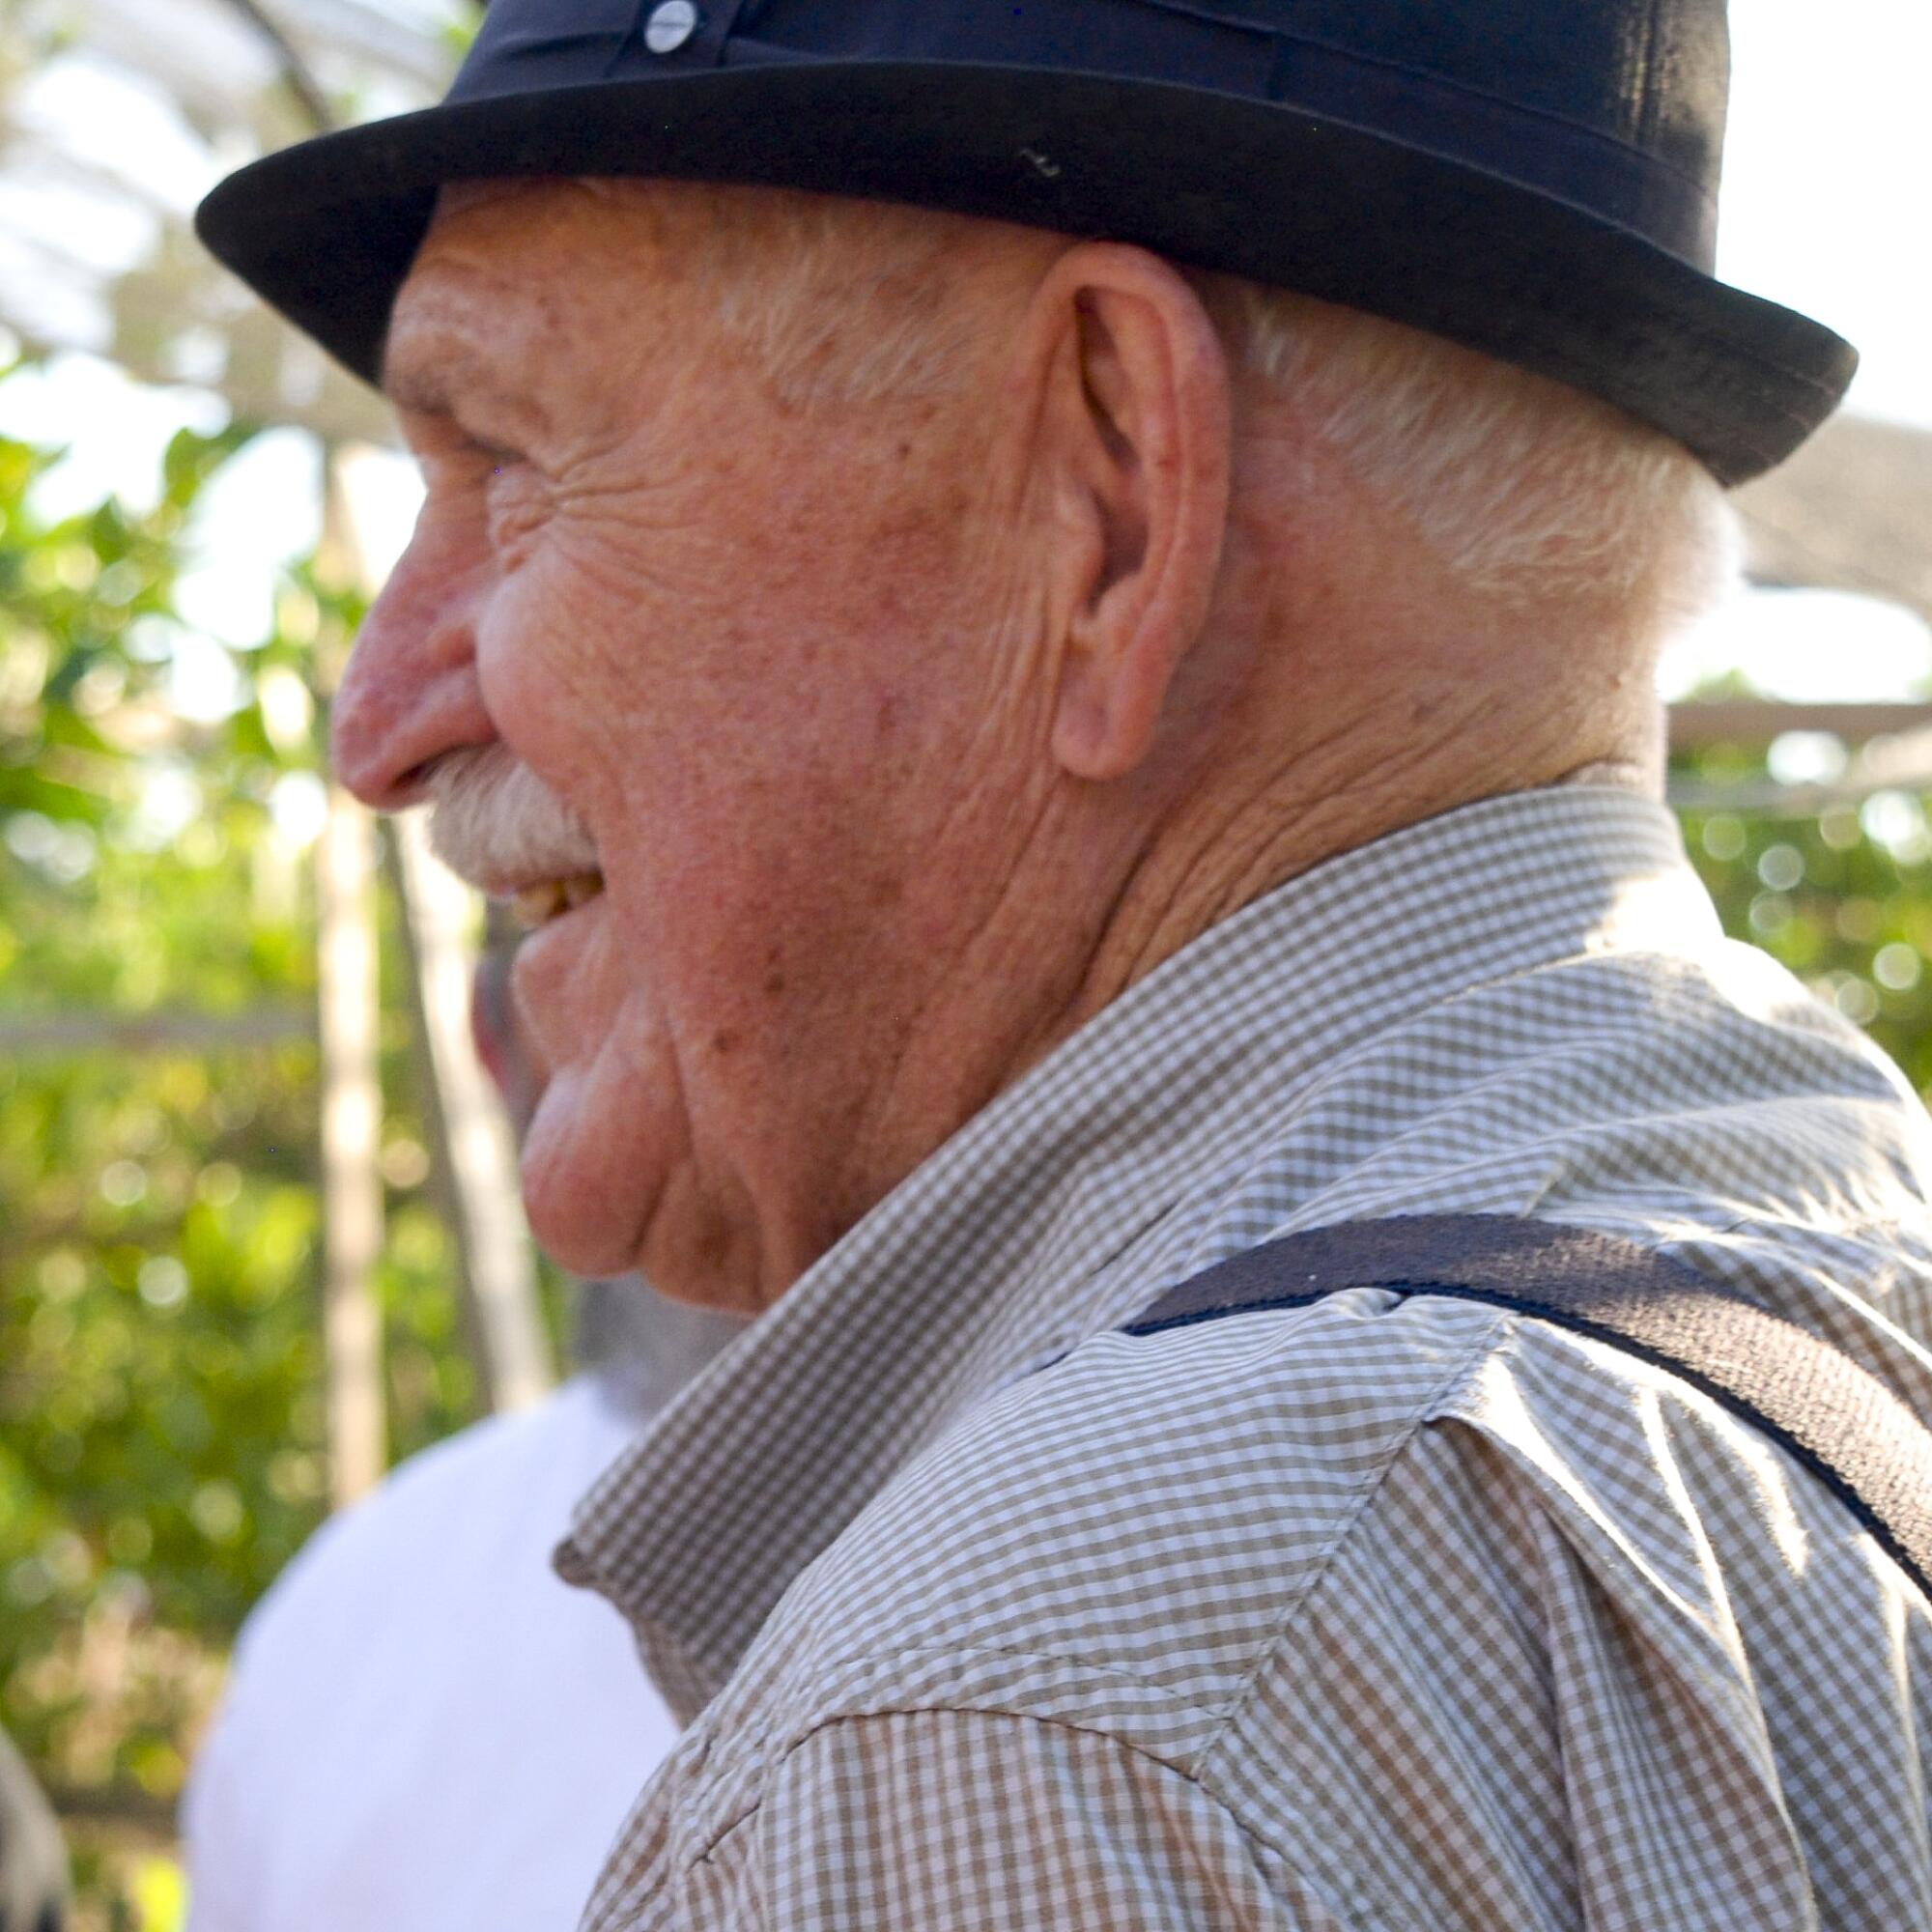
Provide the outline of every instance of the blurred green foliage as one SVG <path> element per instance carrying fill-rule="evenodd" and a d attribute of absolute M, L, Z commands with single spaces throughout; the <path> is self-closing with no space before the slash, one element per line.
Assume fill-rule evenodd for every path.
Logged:
<path fill-rule="evenodd" d="M 1862 1028 L 1900 1065 L 1921 1095 L 1932 1096 L 1932 849 L 1924 801 L 1913 794 L 1884 790 L 1860 803 L 1791 816 L 1714 810 L 1684 813 L 1689 854 L 1713 894 L 1727 931 L 1768 951 L 1823 999 Z M 1693 767 L 1698 780 L 1740 777 L 1762 756 L 1740 749 L 1708 753 Z"/>
<path fill-rule="evenodd" d="M 242 430 L 174 439 L 159 502 L 139 512 L 115 502 L 54 524 L 36 517 L 33 485 L 54 457 L 0 440 L 0 1717 L 58 1797 L 154 1804 L 174 1798 L 238 1622 L 321 1519 L 325 1487 L 318 1298 L 313 929 L 305 847 L 320 802 L 317 705 L 308 678 L 318 638 L 358 614 L 299 572 L 284 585 L 274 636 L 258 650 L 231 653 L 239 703 L 215 724 L 185 723 L 170 700 L 170 676 L 185 636 L 173 609 L 191 512 L 207 482 L 249 439 Z M 402 985 L 384 986 L 386 1244 L 383 1269 L 392 1453 L 407 1455 L 473 1417 L 476 1390 L 457 1327 L 453 1250 L 428 1194 Z M 270 1038 L 165 1043 L 168 1016 L 271 1026 Z M 142 1049 L 76 1040 L 75 1022 L 124 1022 L 153 1029 Z"/>

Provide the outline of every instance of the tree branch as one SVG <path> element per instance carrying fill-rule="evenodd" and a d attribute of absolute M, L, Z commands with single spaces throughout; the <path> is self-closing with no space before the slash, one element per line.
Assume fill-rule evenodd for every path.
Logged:
<path fill-rule="evenodd" d="M 225 4 L 247 20 L 273 49 L 285 80 L 317 133 L 331 131 L 337 124 L 326 95 L 299 48 L 259 0 L 225 0 Z"/>

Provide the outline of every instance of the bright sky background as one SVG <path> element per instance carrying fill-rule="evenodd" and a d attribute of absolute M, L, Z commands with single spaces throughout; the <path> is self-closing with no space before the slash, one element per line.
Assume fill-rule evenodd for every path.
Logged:
<path fill-rule="evenodd" d="M 1932 65 L 1932 4 L 1918 0 L 1731 0 L 1735 74 L 1719 268 L 1725 279 L 1810 313 L 1848 335 L 1865 355 L 1850 407 L 1863 413 L 1932 427 L 1932 125 L 1924 95 Z M 1744 658 L 1766 690 L 1794 698 L 1892 696 L 1918 691 L 1932 674 L 1932 640 L 1915 617 L 1831 593 L 1754 593 L 1676 661 L 1671 685 Z M 137 390 L 103 362 L 77 355 L 0 386 L 0 431 L 68 446 L 72 453 L 45 488 L 48 508 L 80 505 L 111 487 L 135 499 L 153 496 L 161 447 L 180 423 L 216 424 L 221 409 L 195 390 Z M 204 562 L 184 588 L 187 615 L 222 643 L 244 648 L 265 635 L 276 570 L 315 541 L 315 456 L 305 439 L 290 432 L 263 439 L 226 470 L 206 507 L 199 535 Z M 109 112 L 99 83 L 69 72 L 46 75 L 39 111 L 124 133 L 150 182 L 164 169 L 166 199 L 185 206 L 203 187 L 188 145 L 167 137 L 165 109 L 121 100 Z M 358 466 L 359 517 L 373 560 L 384 564 L 405 542 L 416 497 L 412 477 L 399 461 L 374 458 Z M 187 709 L 219 710 L 231 680 L 221 651 L 201 650 L 181 664 L 177 693 Z"/>
<path fill-rule="evenodd" d="M 1853 340 L 1863 356 L 1847 407 L 1857 412 L 1932 428 L 1932 126 L 1924 90 L 1932 68 L 1932 3 L 1908 0 L 1731 0 L 1734 79 L 1720 231 L 1719 272 L 1726 280 L 1812 315 Z M 1795 700 L 1880 699 L 1920 695 L 1932 677 L 1932 641 L 1918 618 L 1896 608 L 1824 590 L 1750 593 L 1672 656 L 1663 680 L 1671 691 L 1741 663 L 1767 693 Z"/>
<path fill-rule="evenodd" d="M 1925 0 L 1733 0 L 1734 82 L 1719 259 L 1723 278 L 1816 316 L 1855 341 L 1864 358 L 1849 406 L 1862 413 L 1932 426 L 1932 117 L 1925 91 L 1932 72 L 1932 6 Z"/>

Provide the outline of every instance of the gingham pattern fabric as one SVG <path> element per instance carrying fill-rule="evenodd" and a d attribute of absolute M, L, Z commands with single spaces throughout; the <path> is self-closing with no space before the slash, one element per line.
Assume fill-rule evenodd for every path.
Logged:
<path fill-rule="evenodd" d="M 971 1122 L 818 1264 L 590 1494 L 558 1562 L 627 1612 L 654 1676 L 693 1723 L 628 1820 L 585 1916 L 592 1932 L 1016 1932 L 1269 1927 L 1269 1932 L 1899 1932 L 1931 1926 L 1932 1610 L 1815 1481 L 1713 1403 L 1627 1354 L 1494 1308 L 1366 1291 L 1139 1340 L 1115 1332 L 1168 1287 L 1234 1252 L 1305 1226 L 1423 1210 L 1535 1214 L 1643 1239 L 1826 1333 L 1932 1417 L 1932 1132 L 1896 1072 L 1766 958 L 1724 941 L 1662 810 L 1614 791 L 1570 789 L 1498 799 L 1410 829 L 1291 882 L 1169 961 Z"/>

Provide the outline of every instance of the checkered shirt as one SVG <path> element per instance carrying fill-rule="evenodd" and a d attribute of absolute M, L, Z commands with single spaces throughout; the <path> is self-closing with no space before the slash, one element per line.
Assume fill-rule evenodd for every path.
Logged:
<path fill-rule="evenodd" d="M 1378 1932 L 1921 1932 L 1932 1925 L 1932 1609 L 1836 1500 L 1768 1440 L 1674 1378 L 1577 1334 L 1482 1305 L 1365 1290 L 1143 1339 L 1115 1332 L 1169 1286 L 1264 1239 L 1309 1226 L 1429 1210 L 1525 1214 L 1633 1236 L 1813 1326 L 1932 1417 L 1932 1129 L 1894 1069 L 1765 957 L 1724 941 L 1662 810 L 1619 792 L 1568 789 L 1506 797 L 1430 821 L 1330 863 L 1244 910 L 1156 971 L 975 1119 L 826 1256 L 587 1497 L 558 1563 L 631 1617 L 650 1670 L 692 1724 L 627 1821 L 585 1916 L 593 1932 L 1146 1932 L 1149 1927 Z"/>

